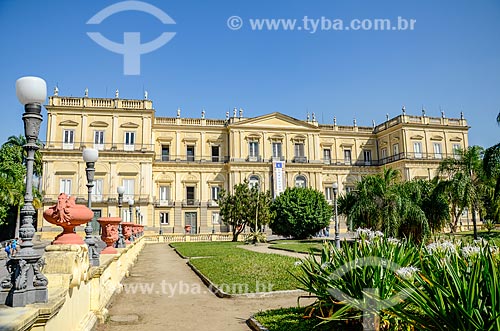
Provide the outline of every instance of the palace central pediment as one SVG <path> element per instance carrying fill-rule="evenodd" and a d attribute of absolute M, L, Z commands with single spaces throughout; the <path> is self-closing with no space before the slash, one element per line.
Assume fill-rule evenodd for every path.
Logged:
<path fill-rule="evenodd" d="M 308 131 L 315 130 L 319 131 L 319 128 L 311 124 L 277 112 L 257 117 L 243 120 L 239 122 L 233 123 L 228 126 L 231 128 L 250 128 L 254 129 L 260 127 L 267 129 L 277 129 L 286 131 L 295 130 L 306 130 Z"/>

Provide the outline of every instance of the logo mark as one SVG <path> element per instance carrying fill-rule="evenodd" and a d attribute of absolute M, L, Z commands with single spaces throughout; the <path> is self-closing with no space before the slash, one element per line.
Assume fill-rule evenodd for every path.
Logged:
<path fill-rule="evenodd" d="M 106 49 L 114 53 L 123 54 L 124 60 L 124 75 L 140 75 L 140 58 L 142 54 L 146 54 L 154 51 L 163 46 L 175 36 L 176 32 L 164 32 L 157 38 L 149 42 L 141 44 L 140 36 L 140 32 L 124 32 L 124 37 L 123 44 L 116 43 L 106 38 L 99 32 L 87 32 L 87 35 L 96 43 Z M 139 11 L 147 13 L 155 17 L 164 24 L 177 24 L 170 16 L 160 9 L 150 4 L 140 1 L 124 1 L 109 6 L 103 9 L 88 20 L 86 24 L 98 25 L 108 17 L 124 11 Z"/>

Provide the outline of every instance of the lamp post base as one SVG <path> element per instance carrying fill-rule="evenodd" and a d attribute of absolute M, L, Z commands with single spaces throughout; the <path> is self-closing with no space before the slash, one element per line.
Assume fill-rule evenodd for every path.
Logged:
<path fill-rule="evenodd" d="M 0 303 L 13 307 L 22 307 L 28 304 L 39 303 L 45 303 L 48 301 L 47 278 L 40 272 L 44 264 L 44 260 L 40 255 L 22 256 L 19 254 L 7 262 L 6 266 L 9 273 L 0 283 Z"/>

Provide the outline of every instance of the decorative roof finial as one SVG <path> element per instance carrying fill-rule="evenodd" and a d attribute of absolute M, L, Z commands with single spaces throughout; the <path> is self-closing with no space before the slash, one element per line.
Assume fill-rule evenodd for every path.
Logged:
<path fill-rule="evenodd" d="M 372 120 L 372 126 L 374 129 L 376 125 L 375 120 Z"/>
<path fill-rule="evenodd" d="M 406 115 L 406 109 L 404 104 L 402 107 L 402 114 L 405 115 Z"/>
<path fill-rule="evenodd" d="M 460 113 L 460 119 L 463 120 L 464 118 L 464 114 L 462 110 Z"/>
<path fill-rule="evenodd" d="M 445 118 L 445 114 L 444 110 L 441 110 L 441 117 L 444 118 Z"/>
<path fill-rule="evenodd" d="M 333 118 L 333 123 L 335 127 L 337 124 L 337 120 L 335 115 Z"/>
<path fill-rule="evenodd" d="M 243 116 L 243 110 L 241 107 L 239 110 L 239 118 L 242 118 Z"/>
<path fill-rule="evenodd" d="M 177 110 L 177 118 L 180 118 L 181 114 L 181 111 L 180 106 Z"/>
<path fill-rule="evenodd" d="M 116 89 L 115 94 L 115 98 L 118 99 L 119 97 L 119 91 L 120 90 Z"/>
<path fill-rule="evenodd" d="M 205 119 L 205 110 L 206 109 L 202 108 L 201 117 L 203 119 Z"/>
<path fill-rule="evenodd" d="M 226 114 L 226 120 L 229 120 L 229 111 L 227 111 Z"/>
<path fill-rule="evenodd" d="M 306 119 L 308 123 L 310 120 L 310 116 L 308 111 L 307 114 Z"/>
<path fill-rule="evenodd" d="M 426 112 L 423 106 L 422 107 L 422 117 L 425 117 L 426 116 Z"/>
<path fill-rule="evenodd" d="M 236 118 L 237 114 L 237 109 L 235 106 L 233 109 L 233 118 Z"/>
<path fill-rule="evenodd" d="M 148 100 L 148 92 L 146 89 L 144 92 L 144 100 Z"/>
<path fill-rule="evenodd" d="M 353 120 L 353 124 L 355 128 L 357 125 L 357 121 L 355 117 Z"/>
<path fill-rule="evenodd" d="M 389 121 L 389 113 L 386 113 L 386 121 Z"/>
<path fill-rule="evenodd" d="M 87 97 L 88 97 L 88 91 L 89 93 L 88 88 L 85 88 L 84 92 L 84 96 Z"/>
<path fill-rule="evenodd" d="M 53 92 L 54 96 L 58 96 L 59 91 L 57 86 L 55 86 L 54 89 L 54 94 Z"/>

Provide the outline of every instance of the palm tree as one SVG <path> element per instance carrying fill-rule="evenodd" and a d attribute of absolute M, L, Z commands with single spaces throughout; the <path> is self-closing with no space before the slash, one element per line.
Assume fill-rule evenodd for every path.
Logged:
<path fill-rule="evenodd" d="M 415 240 L 420 240 L 429 232 L 429 226 L 427 218 L 424 212 L 415 197 L 420 195 L 417 184 L 407 183 L 400 183 L 400 174 L 397 170 L 391 169 L 384 169 L 384 173 L 365 177 L 356 185 L 356 190 L 345 195 L 341 195 L 339 199 L 339 209 L 340 213 L 346 215 L 350 221 L 357 227 L 365 227 L 383 231 L 386 235 L 395 236 L 412 236 Z"/>
<path fill-rule="evenodd" d="M 466 150 L 460 151 L 459 158 L 448 158 L 442 161 L 438 171 L 441 176 L 448 178 L 441 183 L 442 190 L 447 193 L 451 204 L 454 223 L 450 224 L 452 231 L 455 231 L 461 214 L 465 208 L 469 208 L 472 214 L 472 218 L 474 233 L 474 238 L 477 239 L 477 226 L 476 211 L 479 211 L 482 207 L 481 193 L 483 184 L 482 180 L 482 169 L 483 171 L 482 159 L 483 149 L 478 146 L 471 146 Z"/>

